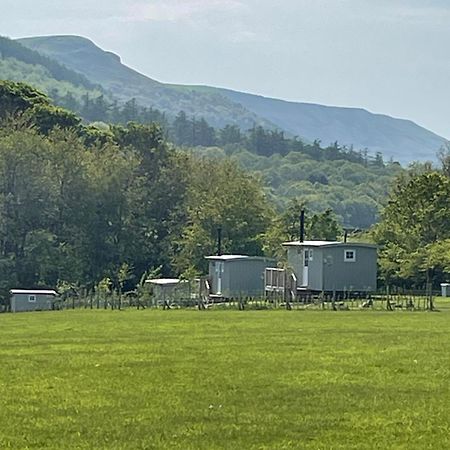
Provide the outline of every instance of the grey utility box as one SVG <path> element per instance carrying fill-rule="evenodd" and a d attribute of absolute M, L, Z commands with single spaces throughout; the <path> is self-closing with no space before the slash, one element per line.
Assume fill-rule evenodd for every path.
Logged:
<path fill-rule="evenodd" d="M 442 297 L 449 297 L 450 295 L 450 283 L 441 283 L 441 293 Z"/>

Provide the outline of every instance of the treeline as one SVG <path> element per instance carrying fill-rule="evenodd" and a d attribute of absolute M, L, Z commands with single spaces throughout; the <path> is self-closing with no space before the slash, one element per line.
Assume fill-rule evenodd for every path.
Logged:
<path fill-rule="evenodd" d="M 292 198 L 302 197 L 315 213 L 332 208 L 344 225 L 366 229 L 378 221 L 380 210 L 387 196 L 389 186 L 397 173 L 402 170 L 399 164 L 391 161 L 385 162 L 381 154 L 371 156 L 365 151 L 356 151 L 351 148 L 341 147 L 337 142 L 323 149 L 318 141 L 308 144 L 294 138 L 286 138 L 283 132 L 275 130 L 266 130 L 260 126 L 256 126 L 245 132 L 235 125 L 227 125 L 220 129 L 213 128 L 203 118 L 188 117 L 182 110 L 172 121 L 158 110 L 151 108 L 143 108 L 133 99 L 121 105 L 116 102 L 110 102 L 103 96 L 90 97 L 87 93 L 78 102 L 71 93 L 59 98 L 56 92 L 50 94 L 59 99 L 59 103 L 72 110 L 79 110 L 81 116 L 94 123 L 100 119 L 117 124 L 125 124 L 131 121 L 141 123 L 157 122 L 163 125 L 164 135 L 167 140 L 196 154 L 214 159 L 224 159 L 231 157 L 238 162 L 241 167 L 261 177 L 271 199 L 279 211 L 284 211 Z"/>
<path fill-rule="evenodd" d="M 382 211 L 382 221 L 372 229 L 371 234 L 380 249 L 380 274 L 386 284 L 407 287 L 423 287 L 427 285 L 436 289 L 440 282 L 450 282 L 450 148 L 441 151 L 442 169 L 435 169 L 429 164 L 416 164 L 398 178 L 392 188 L 386 208 Z"/>
<path fill-rule="evenodd" d="M 117 285 L 126 272 L 127 283 L 135 283 L 148 271 L 165 275 L 203 270 L 205 256 L 214 251 L 216 228 L 221 224 L 224 230 L 224 250 L 229 251 L 262 254 L 262 236 L 269 224 L 270 208 L 257 181 L 244 173 L 232 162 L 217 163 L 195 159 L 168 146 L 159 125 L 130 124 L 126 127 L 116 126 L 104 131 L 89 128 L 76 121 L 68 123 L 65 119 L 68 112 L 51 106 L 43 95 L 22 84 L 3 82 L 0 86 L 0 104 L 3 115 L 0 130 L 0 265 L 2 273 L 0 289 L 4 299 L 11 287 L 55 286 L 59 283 L 92 287 L 106 279 Z M 42 111 L 44 106 L 56 118 L 51 129 Z"/>
<path fill-rule="evenodd" d="M 133 288 L 149 274 L 194 276 L 207 270 L 204 256 L 215 253 L 217 227 L 223 228 L 223 252 L 257 255 L 277 255 L 282 259 L 281 242 L 298 238 L 299 211 L 307 206 L 300 191 L 280 214 L 273 208 L 260 181 L 242 170 L 234 160 L 205 158 L 169 146 L 161 126 L 130 123 L 126 126 L 115 125 L 103 130 L 84 125 L 78 117 L 67 111 L 53 106 L 44 95 L 21 83 L 0 82 L 0 270 L 0 298 L 6 299 L 11 287 L 66 286 L 90 288 L 109 285 L 120 290 Z M 427 165 L 417 164 L 397 178 L 379 224 L 364 237 L 378 243 L 380 250 L 380 274 L 382 282 L 409 287 L 422 286 L 427 283 L 436 287 L 450 275 L 450 152 L 442 152 L 443 167 L 439 171 Z M 307 238 L 333 240 L 343 233 L 332 211 L 323 209 L 321 213 L 307 215 Z"/>
<path fill-rule="evenodd" d="M 285 156 L 275 154 L 269 157 L 260 156 L 245 150 L 239 150 L 228 152 L 218 147 L 206 148 L 198 147 L 190 151 L 196 155 L 216 160 L 233 159 L 245 170 L 258 176 L 263 182 L 268 196 L 279 212 L 286 210 L 289 206 L 292 199 L 301 198 L 305 203 L 310 211 L 321 212 L 331 208 L 344 226 L 363 229 L 368 229 L 379 220 L 379 215 L 387 200 L 390 187 L 396 176 L 405 170 L 400 165 L 393 163 L 386 163 L 384 167 L 372 166 L 366 166 L 345 160 L 330 160 L 318 161 L 300 152 L 292 152 Z"/>
<path fill-rule="evenodd" d="M 204 118 L 189 117 L 184 111 L 180 111 L 178 115 L 172 120 L 164 113 L 154 108 L 141 107 L 134 98 L 120 105 L 117 101 L 110 101 L 103 95 L 92 97 L 87 93 L 80 99 L 75 98 L 70 92 L 63 96 L 58 95 L 58 91 L 51 91 L 50 95 L 58 105 L 76 112 L 87 121 L 92 122 L 100 121 L 105 123 L 124 124 L 132 121 L 144 124 L 152 122 L 157 122 L 164 128 L 166 136 L 169 140 L 179 146 L 192 147 L 206 147 L 219 146 L 231 151 L 238 149 L 245 149 L 255 154 L 263 156 L 270 156 L 274 154 L 286 155 L 292 152 L 300 152 L 317 161 L 345 160 L 366 166 L 384 167 L 385 163 L 382 154 L 369 155 L 367 149 L 356 150 L 352 147 L 342 146 L 337 142 L 325 147 L 317 140 L 312 143 L 306 143 L 296 137 L 292 138 L 286 137 L 284 132 L 279 130 L 268 130 L 257 124 L 248 130 L 242 130 L 236 125 L 227 125 L 219 130 L 211 126 Z"/>
<path fill-rule="evenodd" d="M 61 286 L 92 288 L 107 285 L 119 289 L 133 289 L 146 274 L 194 276 L 206 270 L 205 256 L 215 252 L 217 227 L 223 230 L 223 248 L 224 252 L 257 255 L 275 253 L 286 236 L 283 219 L 278 220 L 258 180 L 244 172 L 232 160 L 216 161 L 195 157 L 168 145 L 160 126 L 130 123 L 126 126 L 112 126 L 107 130 L 100 130 L 83 125 L 77 117 L 67 111 L 53 107 L 44 95 L 21 83 L 0 82 L 0 264 L 2 276 L 0 280 L 0 296 L 6 300 L 8 290 L 14 287 Z M 316 225 L 316 234 L 310 226 L 310 235 L 320 238 L 323 232 L 323 225 Z"/>
<path fill-rule="evenodd" d="M 104 95 L 92 96 L 86 93 L 79 99 L 69 92 L 62 96 L 55 90 L 50 90 L 49 95 L 54 101 L 58 105 L 64 108 L 77 113 L 87 122 L 100 122 L 125 125 L 129 122 L 135 122 L 143 124 L 157 123 L 166 130 L 169 128 L 169 122 L 165 114 L 156 109 L 143 107 L 139 105 L 134 98 L 124 103 L 120 104 L 116 101 L 109 101 Z"/>

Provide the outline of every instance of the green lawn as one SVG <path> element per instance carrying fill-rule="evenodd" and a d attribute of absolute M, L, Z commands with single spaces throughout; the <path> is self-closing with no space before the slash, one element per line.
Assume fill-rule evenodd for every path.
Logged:
<path fill-rule="evenodd" d="M 216 449 L 280 449 L 297 448 L 320 449 L 361 449 L 365 448 L 450 449 L 450 313 L 287 311 L 97 311 L 79 310 L 0 315 L 0 448 L 109 449 Z"/>

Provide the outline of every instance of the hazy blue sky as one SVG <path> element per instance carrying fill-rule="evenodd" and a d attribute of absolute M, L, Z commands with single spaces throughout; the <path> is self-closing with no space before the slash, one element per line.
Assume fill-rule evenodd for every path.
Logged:
<path fill-rule="evenodd" d="M 125 63 L 153 78 L 166 82 L 215 85 L 284 99 L 344 106 L 358 106 L 377 112 L 410 119 L 450 139 L 450 0 L 442 0 L 136 0 L 0 0 L 0 34 L 15 37 L 50 34 L 78 34 L 89 38 L 103 48 L 119 54 Z"/>

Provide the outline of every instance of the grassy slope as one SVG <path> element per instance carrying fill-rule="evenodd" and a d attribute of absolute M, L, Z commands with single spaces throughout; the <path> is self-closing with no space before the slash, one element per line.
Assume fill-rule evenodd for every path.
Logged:
<path fill-rule="evenodd" d="M 0 380 L 0 448 L 112 448 L 231 449 L 332 448 L 336 449 L 389 448 L 448 448 L 450 444 L 448 405 L 450 401 L 448 356 L 450 313 L 370 313 L 292 312 L 158 311 L 74 311 L 5 315 L 0 315 Z"/>
<path fill-rule="evenodd" d="M 0 36 L 0 79 L 9 80 L 27 83 L 49 95 L 55 92 L 61 97 L 69 93 L 78 99 L 87 93 L 92 96 L 95 97 L 101 94 L 101 87 L 91 82 L 85 77 L 69 69 L 65 66 L 24 46 L 17 42 L 4 37 Z"/>
<path fill-rule="evenodd" d="M 102 91 L 95 89 L 88 89 L 81 86 L 77 86 L 67 81 L 54 79 L 45 67 L 40 65 L 28 64 L 14 58 L 5 58 L 0 60 L 0 79 L 9 80 L 28 83 L 34 87 L 51 96 L 52 92 L 56 91 L 59 96 L 63 96 L 70 92 L 75 98 L 80 99 L 87 93 L 92 97 L 96 97 L 100 95 Z"/>

